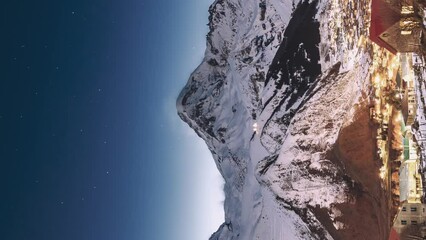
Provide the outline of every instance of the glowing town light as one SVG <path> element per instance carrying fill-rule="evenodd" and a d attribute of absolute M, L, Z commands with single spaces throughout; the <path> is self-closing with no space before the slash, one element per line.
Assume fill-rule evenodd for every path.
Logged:
<path fill-rule="evenodd" d="M 385 179 L 386 173 L 386 168 L 387 167 L 383 166 L 380 168 L 379 175 L 382 180 Z"/>
<path fill-rule="evenodd" d="M 379 88 L 377 88 L 375 92 L 375 95 L 378 99 L 381 95 L 381 92 Z"/>
<path fill-rule="evenodd" d="M 379 84 L 381 81 L 381 79 L 379 75 L 376 75 L 374 79 L 374 83 L 377 84 Z"/>
<path fill-rule="evenodd" d="M 393 96 L 398 99 L 401 98 L 401 94 L 399 93 L 397 93 Z"/>
<path fill-rule="evenodd" d="M 401 31 L 401 35 L 411 35 L 412 33 L 412 31 L 410 31 L 404 30 L 406 31 Z"/>
<path fill-rule="evenodd" d="M 395 119 L 397 122 L 401 122 L 402 120 L 402 115 L 399 111 L 396 115 Z"/>

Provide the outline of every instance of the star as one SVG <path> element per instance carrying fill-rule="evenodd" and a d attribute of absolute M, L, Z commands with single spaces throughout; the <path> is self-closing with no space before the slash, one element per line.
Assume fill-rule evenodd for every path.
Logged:
<path fill-rule="evenodd" d="M 107 171 L 106 174 L 109 174 L 109 171 Z"/>

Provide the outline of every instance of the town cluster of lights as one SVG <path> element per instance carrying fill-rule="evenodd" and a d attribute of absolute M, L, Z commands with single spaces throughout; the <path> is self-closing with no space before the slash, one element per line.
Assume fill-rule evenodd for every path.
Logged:
<path fill-rule="evenodd" d="M 379 175 L 383 182 L 387 182 L 389 174 L 388 173 L 389 149 L 388 138 L 389 132 L 388 134 L 389 125 L 392 120 L 392 115 L 395 110 L 392 101 L 401 97 L 394 94 L 399 92 L 398 91 L 396 84 L 394 80 L 399 67 L 399 62 L 398 60 L 399 56 L 395 56 L 382 48 L 372 44 L 372 64 L 370 70 L 372 89 L 372 103 L 374 104 L 372 111 L 373 120 L 378 124 L 377 133 L 377 143 L 378 155 L 382 163 L 382 167 L 380 168 Z M 395 115 L 400 117 L 399 121 L 403 120 L 401 115 Z"/>

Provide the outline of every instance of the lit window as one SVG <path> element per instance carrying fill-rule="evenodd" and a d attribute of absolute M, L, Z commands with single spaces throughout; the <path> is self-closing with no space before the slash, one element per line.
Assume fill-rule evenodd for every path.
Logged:
<path fill-rule="evenodd" d="M 417 208 L 415 207 L 411 207 L 411 212 L 413 212 L 417 211 Z"/>

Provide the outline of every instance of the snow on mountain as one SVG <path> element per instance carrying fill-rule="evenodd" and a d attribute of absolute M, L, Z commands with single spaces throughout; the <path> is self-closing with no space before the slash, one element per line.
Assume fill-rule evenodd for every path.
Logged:
<path fill-rule="evenodd" d="M 365 139 L 370 139 L 368 124 L 364 125 L 356 119 L 368 117 L 368 104 L 370 89 L 371 44 L 367 40 L 370 1 L 362 0 L 299 1 L 291 0 L 216 0 L 210 7 L 209 27 L 210 31 L 207 36 L 207 47 L 203 61 L 191 75 L 177 102 L 178 115 L 206 142 L 225 181 L 225 221 L 210 239 L 358 239 L 352 236 L 362 236 L 371 239 L 384 239 L 388 232 L 384 195 L 376 171 L 381 166 L 376 163 L 359 163 L 373 154 L 373 150 L 361 156 L 358 152 L 368 148 Z M 358 151 L 348 150 L 347 138 L 359 139 Z M 364 166 L 375 177 L 365 178 L 356 171 Z M 361 221 L 364 212 L 368 212 L 368 217 Z M 360 125 L 365 131 L 354 131 Z"/>

